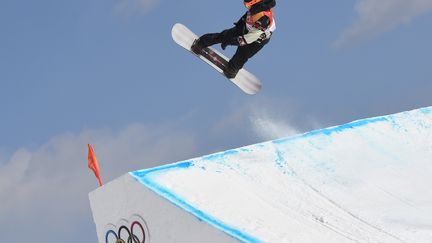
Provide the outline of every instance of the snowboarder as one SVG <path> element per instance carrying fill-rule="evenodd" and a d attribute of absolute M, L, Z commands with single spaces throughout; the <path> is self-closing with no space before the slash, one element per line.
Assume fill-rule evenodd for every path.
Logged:
<path fill-rule="evenodd" d="M 195 40 L 191 48 L 191 49 L 195 54 L 200 55 L 202 49 L 209 46 L 220 43 L 223 50 L 229 45 L 239 46 L 238 47 L 235 53 L 228 63 L 228 67 L 224 71 L 225 76 L 230 79 L 235 78 L 239 70 L 243 67 L 245 63 L 268 43 L 272 34 L 276 28 L 275 22 L 273 18 L 273 13 L 272 9 L 276 4 L 276 0 L 244 0 L 244 5 L 248 10 L 240 19 L 237 23 L 234 23 L 235 27 L 225 30 L 220 33 L 208 33 Z"/>

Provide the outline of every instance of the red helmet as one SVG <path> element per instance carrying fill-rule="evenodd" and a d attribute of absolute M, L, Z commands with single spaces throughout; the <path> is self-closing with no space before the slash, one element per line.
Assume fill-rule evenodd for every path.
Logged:
<path fill-rule="evenodd" d="M 250 9 L 251 7 L 257 3 L 261 2 L 263 0 L 244 0 L 244 4 L 246 8 Z"/>

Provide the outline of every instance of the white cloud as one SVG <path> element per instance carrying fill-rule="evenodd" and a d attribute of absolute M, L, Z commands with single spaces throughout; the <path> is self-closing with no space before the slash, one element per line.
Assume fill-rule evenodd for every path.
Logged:
<path fill-rule="evenodd" d="M 138 14 L 145 14 L 152 10 L 156 6 L 159 1 L 160 0 L 118 0 L 118 2 L 115 8 L 115 11 L 119 14 L 126 16 L 132 16 Z"/>
<path fill-rule="evenodd" d="M 2 225 L 2 241 L 15 242 L 18 236 L 21 242 L 57 242 L 60 237 L 65 242 L 75 242 L 80 239 L 84 242 L 91 242 L 88 237 L 96 236 L 88 199 L 88 193 L 98 187 L 97 180 L 87 166 L 87 143 L 92 143 L 100 164 L 102 179 L 107 182 L 129 171 L 155 166 L 159 164 L 172 162 L 195 155 L 196 143 L 192 135 L 178 131 L 172 127 L 161 125 L 157 127 L 151 127 L 140 124 L 133 124 L 117 132 L 106 129 L 84 131 L 79 134 L 66 134 L 53 138 L 45 144 L 34 150 L 22 148 L 16 151 L 8 161 L 0 163 L 0 225 Z M 17 235 L 18 230 L 27 234 Z M 13 225 L 18 228 L 12 230 Z M 33 235 L 29 232 L 38 232 Z"/>
<path fill-rule="evenodd" d="M 370 39 L 384 32 L 393 30 L 394 29 L 402 24 L 408 23 L 415 17 L 432 11 L 432 0 L 358 0 L 355 6 L 355 9 L 358 14 L 357 18 L 352 26 L 344 30 L 340 37 L 332 44 L 336 47 L 340 47 L 357 42 Z"/>

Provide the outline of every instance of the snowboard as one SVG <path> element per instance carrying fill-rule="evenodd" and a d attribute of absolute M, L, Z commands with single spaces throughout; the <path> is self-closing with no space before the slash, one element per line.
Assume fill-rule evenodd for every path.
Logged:
<path fill-rule="evenodd" d="M 212 67 L 226 78 L 223 72 L 228 63 L 229 59 L 219 52 L 212 47 L 208 47 L 204 48 L 201 54 L 197 55 L 190 49 L 194 41 L 199 37 L 184 25 L 180 23 L 176 23 L 173 27 L 171 32 L 173 40 L 178 44 L 205 62 Z M 261 83 L 259 79 L 254 75 L 243 68 L 238 73 L 235 78 L 229 80 L 237 86 L 244 92 L 251 95 L 256 94 L 261 88 Z"/>

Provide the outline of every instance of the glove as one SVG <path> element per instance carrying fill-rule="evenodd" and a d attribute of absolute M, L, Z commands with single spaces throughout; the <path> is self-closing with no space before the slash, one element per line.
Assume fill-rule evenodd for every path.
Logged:
<path fill-rule="evenodd" d="M 226 48 L 229 44 L 229 43 L 225 41 L 226 42 L 222 42 L 221 45 L 221 47 L 224 51 Z"/>

